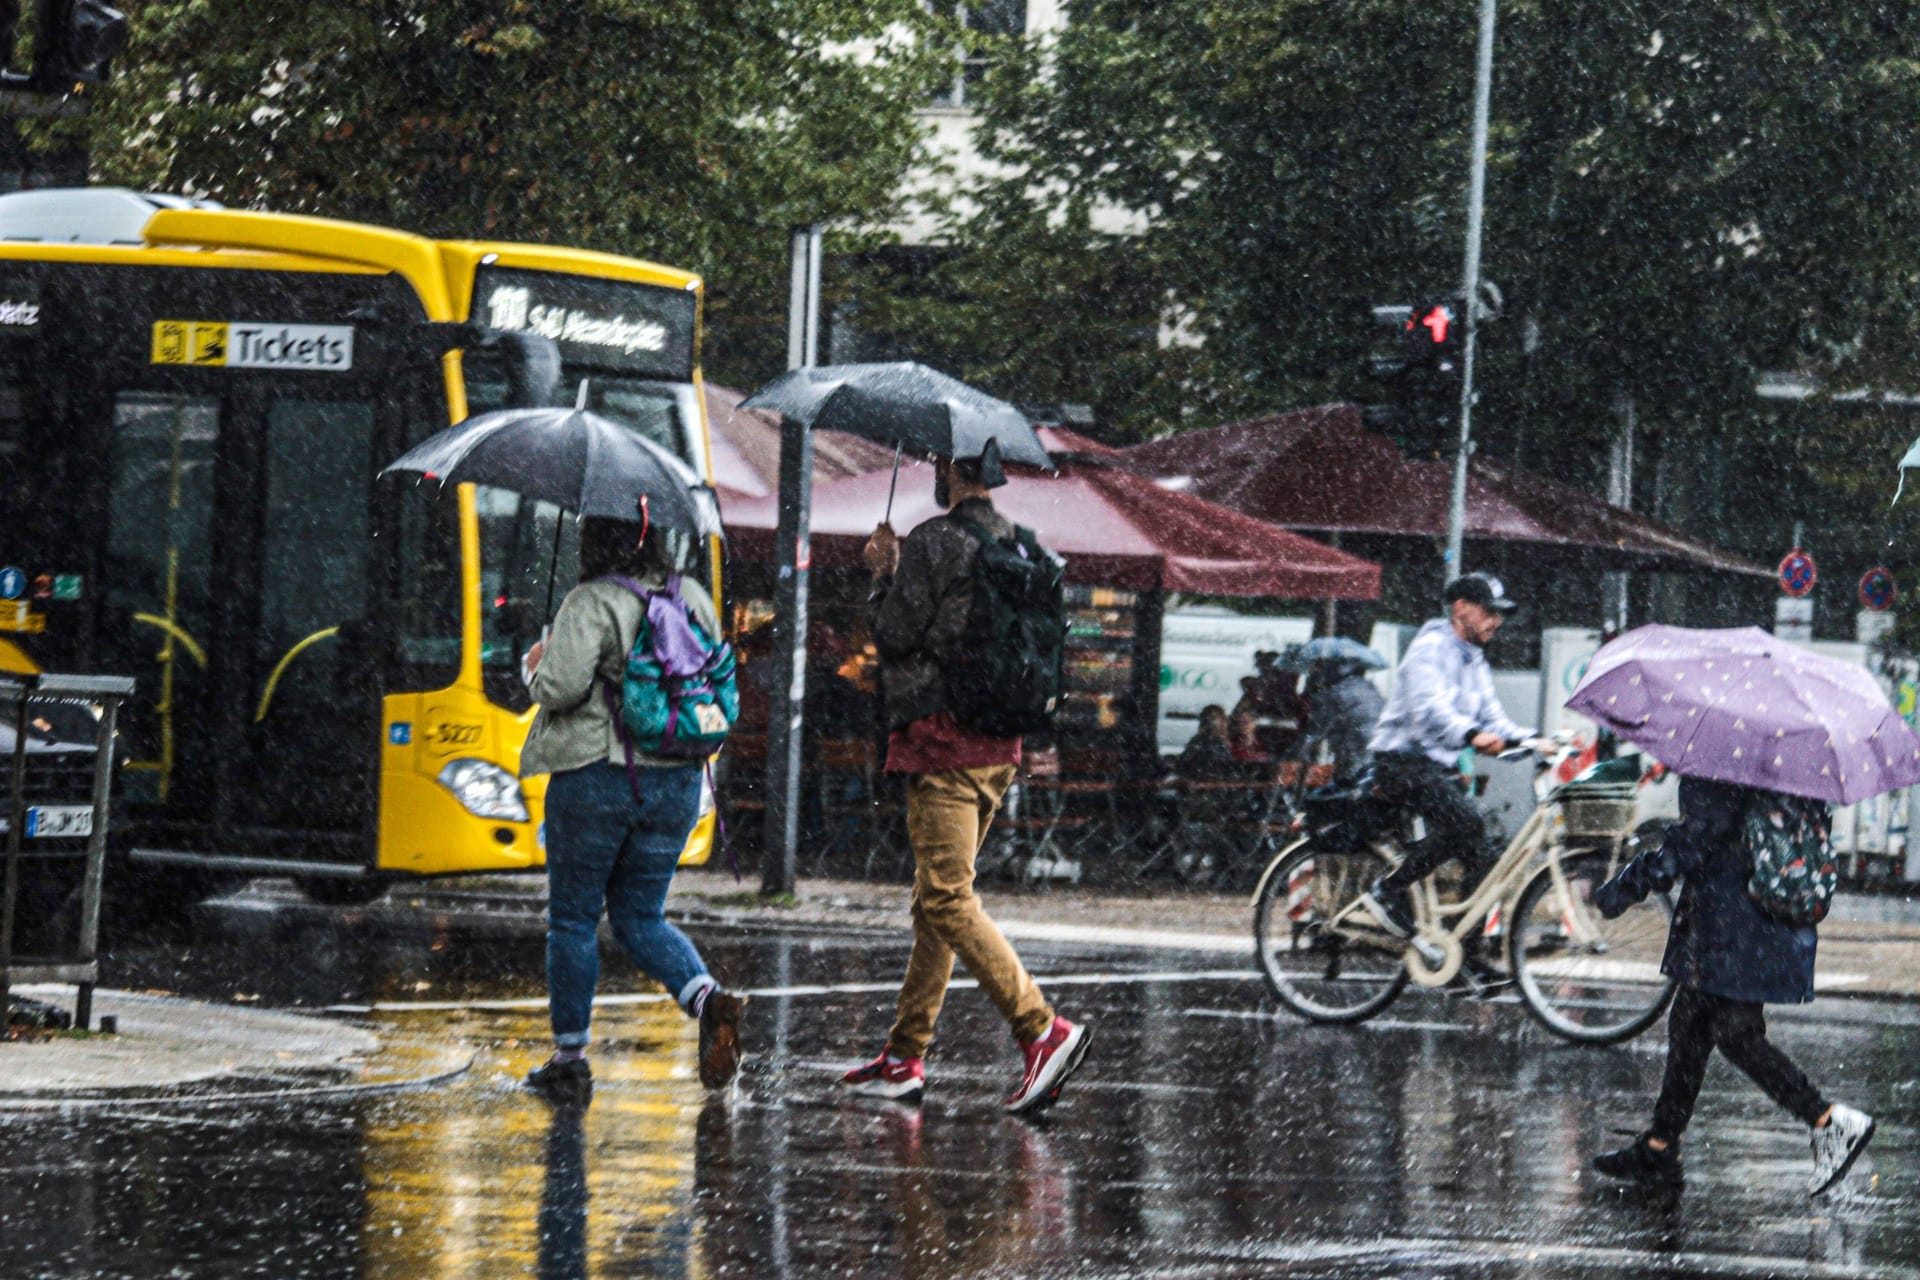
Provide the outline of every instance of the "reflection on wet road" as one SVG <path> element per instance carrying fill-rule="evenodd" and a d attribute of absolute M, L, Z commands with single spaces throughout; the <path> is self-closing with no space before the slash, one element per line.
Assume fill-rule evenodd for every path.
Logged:
<path fill-rule="evenodd" d="M 905 947 L 891 936 L 695 930 L 717 973 L 763 991 L 749 1009 L 752 1056 L 735 1091 L 709 1098 L 695 1080 L 692 1028 L 667 1001 L 637 1000 L 610 1006 L 596 1024 L 597 1097 L 585 1112 L 556 1111 L 515 1086 L 545 1052 L 542 1012 L 474 1004 L 538 998 L 540 946 L 537 920 L 466 922 L 223 907 L 116 957 L 119 981 L 206 995 L 245 993 L 272 1004 L 417 1006 L 363 1014 L 382 1035 L 470 1044 L 480 1056 L 465 1080 L 435 1093 L 253 1110 L 106 1108 L 79 1114 L 2 1117 L 8 1154 L 0 1168 L 0 1276 L 899 1276 L 1590 1275 L 1920 1277 L 1915 1148 L 1920 1009 L 1841 999 L 1771 1017 L 1779 1040 L 1831 1092 L 1881 1116 L 1875 1146 L 1831 1202 L 1804 1200 L 1805 1137 L 1723 1064 L 1714 1066 L 1689 1145 L 1689 1181 L 1679 1194 L 1649 1194 L 1597 1183 L 1585 1163 L 1643 1117 L 1658 1082 L 1659 1036 L 1613 1050 L 1569 1047 L 1533 1029 L 1518 1008 L 1410 998 L 1359 1030 L 1315 1028 L 1270 1013 L 1260 987 L 1213 956 L 1022 944 L 1035 972 L 1078 978 L 1053 985 L 1062 1010 L 1098 1029 L 1086 1072 L 1044 1122 L 1017 1122 L 996 1109 L 1018 1062 L 1000 1021 L 976 992 L 949 1001 L 923 1112 L 839 1098 L 833 1075 L 881 1044 Z M 630 970 L 611 962 L 608 989 L 642 992 Z"/>

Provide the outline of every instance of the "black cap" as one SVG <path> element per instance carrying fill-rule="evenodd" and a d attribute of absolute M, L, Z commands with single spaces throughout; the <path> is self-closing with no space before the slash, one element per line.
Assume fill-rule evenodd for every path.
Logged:
<path fill-rule="evenodd" d="M 1482 573 L 1471 573 L 1447 583 L 1442 596 L 1448 605 L 1457 600 L 1465 600 L 1497 612 L 1510 612 L 1517 607 L 1514 601 L 1506 598 L 1504 587 L 1498 578 Z"/>
<path fill-rule="evenodd" d="M 976 457 L 954 458 L 955 466 L 964 477 L 989 489 L 1003 486 L 1008 482 L 1002 466 L 1001 449 L 997 440 L 990 438 L 985 442 L 981 454 Z"/>

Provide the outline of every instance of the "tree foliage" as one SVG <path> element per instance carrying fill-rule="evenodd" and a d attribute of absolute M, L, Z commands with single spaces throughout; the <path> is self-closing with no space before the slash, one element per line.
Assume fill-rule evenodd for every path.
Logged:
<path fill-rule="evenodd" d="M 984 87 L 980 147 L 997 169 L 951 229 L 956 250 L 934 295 L 952 303 L 899 319 L 919 343 L 947 342 L 953 360 L 1015 395 L 1048 370 L 1083 370 L 1107 418 L 1139 432 L 1364 392 L 1365 304 L 1452 292 L 1461 271 L 1477 4 L 1396 0 L 1076 0 L 1063 32 L 1007 51 Z M 1506 319 L 1483 330 L 1484 424 L 1491 443 L 1512 449 L 1585 448 L 1610 430 L 1616 398 L 1630 395 L 1654 430 L 1697 439 L 1749 419 L 1755 370 L 1788 367 L 1843 382 L 1901 377 L 1914 334 L 1919 192 L 1912 122 L 1920 111 L 1920 29 L 1882 8 L 1827 0 L 1685 7 L 1637 0 L 1596 8 L 1509 0 L 1500 5 L 1483 272 L 1506 293 Z M 1205 341 L 1200 350 L 1157 352 L 1160 327 L 1171 320 Z M 1102 208 L 1139 214 L 1142 228 L 1119 236 L 1095 231 Z"/>
<path fill-rule="evenodd" d="M 339 0 L 320 6 L 285 0 L 131 0 L 132 47 L 84 129 L 98 180 L 210 196 L 232 204 L 389 223 L 433 235 L 563 243 L 640 256 L 701 272 L 709 280 L 709 363 L 740 379 L 761 377 L 780 367 L 788 226 L 817 220 L 879 228 L 899 213 L 904 175 L 919 159 L 920 133 L 912 109 L 949 69 L 944 23 L 913 0 L 618 0 Z"/>

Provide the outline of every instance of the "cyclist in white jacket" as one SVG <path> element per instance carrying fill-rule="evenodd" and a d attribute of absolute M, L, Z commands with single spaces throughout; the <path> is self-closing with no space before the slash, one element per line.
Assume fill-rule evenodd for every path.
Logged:
<path fill-rule="evenodd" d="M 1399 937 L 1411 937 L 1415 924 L 1409 889 L 1450 859 L 1460 858 L 1467 872 L 1463 893 L 1471 893 L 1490 866 L 1484 820 L 1461 783 L 1457 759 L 1465 749 L 1496 755 L 1529 734 L 1512 721 L 1498 702 L 1484 649 L 1514 607 L 1497 578 L 1471 573 L 1449 583 L 1443 592 L 1449 615 L 1425 623 L 1401 662 L 1393 690 L 1369 745 L 1374 757 L 1373 794 L 1377 799 L 1418 816 L 1421 835 L 1407 846 L 1402 864 L 1377 882 L 1362 902 L 1382 926 Z M 1481 955 L 1477 935 L 1470 938 L 1464 971 L 1481 993 L 1503 980 Z"/>

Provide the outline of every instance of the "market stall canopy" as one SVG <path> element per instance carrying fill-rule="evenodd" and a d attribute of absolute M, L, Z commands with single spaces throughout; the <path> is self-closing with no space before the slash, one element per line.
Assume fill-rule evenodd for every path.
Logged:
<path fill-rule="evenodd" d="M 1380 566 L 1190 495 L 1167 490 L 1141 474 L 1094 460 L 1103 447 L 1056 429 L 1042 428 L 1039 433 L 1060 470 L 1053 474 L 1009 465 L 1007 485 L 992 492 L 993 505 L 1008 519 L 1034 529 L 1041 542 L 1065 558 L 1070 582 L 1145 590 L 1160 589 L 1233 596 L 1332 599 L 1377 599 Z M 820 484 L 813 493 L 811 547 L 815 567 L 859 565 L 861 548 L 887 507 L 890 468 Z M 772 560 L 778 501 L 767 496 L 728 502 L 724 509 L 732 554 L 737 558 Z M 916 462 L 903 466 L 894 503 L 893 526 L 902 533 L 942 513 L 933 500 L 932 466 Z"/>
<path fill-rule="evenodd" d="M 731 499 L 771 496 L 777 489 L 780 440 L 780 418 L 776 412 L 739 408 L 747 393 L 707 383 L 704 390 L 711 435 L 714 484 L 719 489 L 723 508 Z M 813 438 L 814 484 L 892 466 L 893 449 L 870 440 L 836 431 L 815 431 Z"/>
<path fill-rule="evenodd" d="M 1121 450 L 1124 464 L 1160 478 L 1160 482 L 1289 529 L 1356 535 L 1445 537 L 1452 480 L 1451 462 L 1408 460 L 1389 439 L 1364 430 L 1358 406 L 1335 404 L 1171 436 Z M 1469 468 L 1466 538 L 1522 542 L 1582 553 L 1600 567 L 1668 572 L 1723 572 L 1771 578 L 1774 570 L 1568 485 L 1477 458 Z"/>

